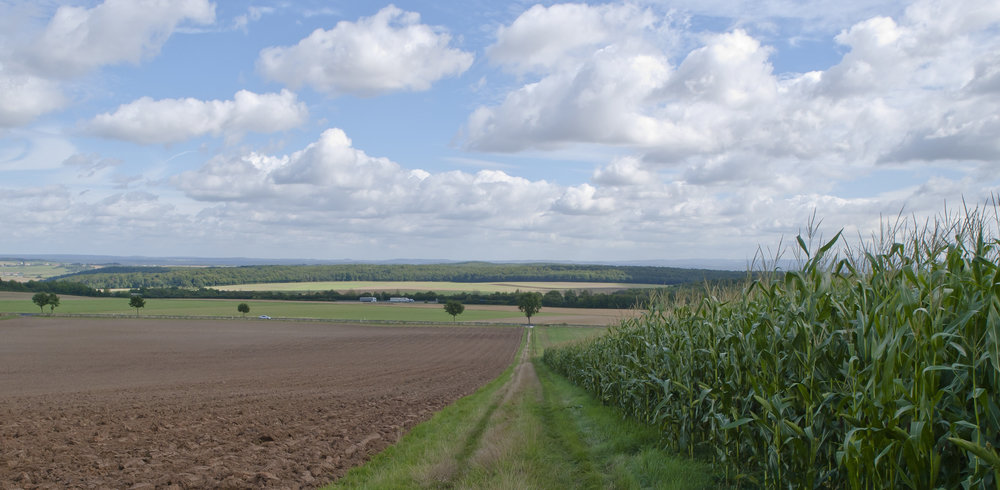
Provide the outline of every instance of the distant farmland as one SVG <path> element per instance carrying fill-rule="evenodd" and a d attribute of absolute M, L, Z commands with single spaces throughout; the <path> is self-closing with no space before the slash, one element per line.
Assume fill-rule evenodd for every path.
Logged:
<path fill-rule="evenodd" d="M 157 299 L 147 299 L 145 308 L 138 312 L 139 317 L 198 317 L 241 318 L 236 305 L 247 302 L 251 309 L 247 319 L 255 319 L 262 314 L 276 318 L 401 323 L 428 323 L 455 324 L 455 320 L 443 310 L 443 305 L 431 303 L 379 303 L 290 301 L 202 299 Z M 632 310 L 544 307 L 533 319 L 534 323 L 605 326 L 619 323 L 622 319 L 638 314 Z M 59 306 L 54 311 L 55 315 L 91 315 L 133 317 L 138 313 L 128 306 L 128 298 L 98 298 L 63 295 Z M 466 322 L 508 324 L 519 324 L 525 321 L 524 315 L 514 306 L 469 304 L 457 319 L 457 323 Z M 0 314 L 40 313 L 39 308 L 33 304 L 29 293 L 0 292 Z"/>
<path fill-rule="evenodd" d="M 342 292 L 347 291 L 370 292 L 423 292 L 432 291 L 436 293 L 476 292 L 489 293 L 499 292 L 506 293 L 518 291 L 543 293 L 554 290 L 562 291 L 569 290 L 585 290 L 605 292 L 630 289 L 642 289 L 663 287 L 662 285 L 625 283 L 583 282 L 500 282 L 476 283 L 441 281 L 322 281 L 318 282 L 295 282 L 246 284 L 219 286 L 214 288 L 223 291 L 272 291 L 291 292 L 324 291 L 333 290 Z"/>

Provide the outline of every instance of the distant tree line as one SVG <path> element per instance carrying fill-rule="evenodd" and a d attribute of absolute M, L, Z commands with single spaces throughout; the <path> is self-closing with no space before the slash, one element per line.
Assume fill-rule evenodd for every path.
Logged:
<path fill-rule="evenodd" d="M 57 277 L 52 280 L 69 280 L 86 284 L 94 288 L 205 288 L 224 285 L 281 282 L 359 281 L 427 281 L 484 282 L 543 281 L 578 282 L 610 282 L 667 285 L 741 278 L 745 277 L 745 272 L 646 266 L 624 266 L 540 263 L 522 264 L 501 264 L 482 262 L 467 262 L 451 264 L 353 264 L 331 265 L 269 265 L 230 267 L 139 267 L 111 266 Z"/>
<path fill-rule="evenodd" d="M 476 304 L 489 305 L 517 305 L 519 292 L 464 292 L 445 294 L 432 291 L 420 292 L 378 292 L 347 290 L 343 291 L 288 292 L 272 291 L 223 291 L 211 288 L 141 287 L 113 292 L 94 288 L 85 284 L 65 280 L 53 281 L 0 281 L 0 291 L 26 292 L 60 294 L 76 296 L 132 297 L 136 295 L 146 298 L 180 298 L 309 301 L 355 301 L 362 296 L 371 296 L 387 302 L 391 297 L 405 297 L 421 302 L 440 302 L 455 301 L 468 305 Z M 676 299 L 689 302 L 703 294 L 707 287 L 718 287 L 736 283 L 742 279 L 722 279 L 713 281 L 695 282 L 660 288 L 636 288 L 610 292 L 594 292 L 586 289 L 578 290 L 550 291 L 540 296 L 543 307 L 602 308 L 623 309 L 647 305 L 654 297 L 671 303 Z"/>
<path fill-rule="evenodd" d="M 79 282 L 64 280 L 56 280 L 36 281 L 32 280 L 27 282 L 9 281 L 0 281 L 0 291 L 23 292 L 39 292 L 70 295 L 81 296 L 112 296 L 110 294 Z"/>

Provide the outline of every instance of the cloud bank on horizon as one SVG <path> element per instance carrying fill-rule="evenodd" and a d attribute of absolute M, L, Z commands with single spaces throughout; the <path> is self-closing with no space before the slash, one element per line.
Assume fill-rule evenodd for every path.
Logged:
<path fill-rule="evenodd" d="M 964 200 L 975 205 L 1000 192 L 1000 4 L 992 0 L 931 0 L 792 4 L 775 0 L 752 5 L 708 1 L 506 4 L 474 1 L 452 6 L 420 1 L 329 7 L 325 2 L 235 2 L 126 0 L 31 2 L 14 0 L 0 4 L 0 252 L 340 259 L 438 258 L 442 259 L 614 261 L 695 258 L 747 258 L 797 234 L 815 212 L 825 232 L 868 237 L 884 217 L 933 215 Z"/>

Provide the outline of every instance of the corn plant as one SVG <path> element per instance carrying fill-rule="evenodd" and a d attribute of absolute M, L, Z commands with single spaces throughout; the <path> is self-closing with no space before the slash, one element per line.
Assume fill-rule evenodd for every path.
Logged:
<path fill-rule="evenodd" d="M 738 289 L 708 291 L 702 296 L 672 303 L 654 302 L 643 316 L 625 321 L 604 338 L 546 351 L 543 361 L 604 401 L 621 407 L 626 414 L 660 427 L 666 444 L 687 455 L 713 458 L 728 485 L 773 488 L 998 488 L 1000 478 L 1000 338 L 1000 274 L 996 198 L 991 207 L 968 209 L 956 218 L 946 214 L 931 223 L 898 222 L 861 247 L 850 248 L 839 234 L 815 248 L 802 236 L 796 242 L 805 259 L 798 270 L 754 276 Z"/>

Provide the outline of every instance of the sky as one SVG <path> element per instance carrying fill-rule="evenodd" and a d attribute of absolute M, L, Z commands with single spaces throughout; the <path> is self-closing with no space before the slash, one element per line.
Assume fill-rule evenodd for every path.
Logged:
<path fill-rule="evenodd" d="M 760 251 L 773 254 L 816 221 L 823 236 L 869 237 L 897 215 L 918 221 L 961 206 L 981 203 L 1000 192 L 1000 3 L 995 0 L 847 0 L 836 2 L 789 0 L 642 0 L 621 3 L 429 2 L 118 0 L 91 2 L 0 0 L 0 253 L 327 259 L 549 260 L 603 262 L 693 259 L 750 259 Z"/>

